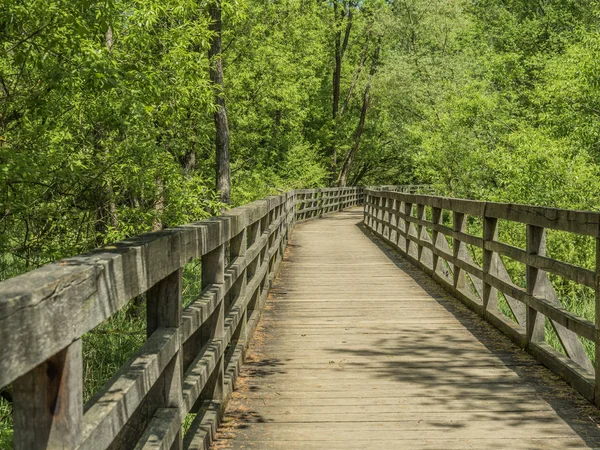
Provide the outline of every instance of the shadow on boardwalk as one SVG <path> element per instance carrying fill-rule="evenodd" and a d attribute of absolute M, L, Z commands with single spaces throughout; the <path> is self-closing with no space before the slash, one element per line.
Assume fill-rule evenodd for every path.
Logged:
<path fill-rule="evenodd" d="M 442 325 L 433 334 L 430 329 L 420 331 L 415 329 L 380 339 L 377 343 L 381 350 L 340 348 L 328 348 L 334 358 L 356 357 L 363 361 L 351 363 L 352 368 L 366 370 L 383 379 L 400 381 L 404 384 L 411 383 L 418 387 L 424 397 L 422 404 L 440 409 L 457 397 L 462 397 L 470 409 L 480 408 L 482 404 L 502 400 L 497 394 L 505 394 L 512 397 L 527 394 L 523 389 L 524 384 L 539 396 L 591 447 L 600 448 L 600 411 L 577 393 L 561 379 L 540 364 L 531 356 L 513 343 L 504 335 L 469 309 L 458 300 L 446 293 L 443 288 L 367 229 L 362 222 L 356 225 L 396 266 L 406 274 L 440 305 L 457 319 L 473 337 L 487 349 L 492 357 L 496 358 L 519 377 L 517 382 L 500 377 L 487 377 L 484 368 L 490 365 L 490 359 L 482 354 L 482 359 L 473 358 L 473 348 L 463 346 L 465 340 L 452 331 L 445 331 Z M 523 406 L 511 403 L 511 410 L 504 420 L 511 427 L 519 428 L 529 421 L 526 412 L 532 412 L 531 407 L 524 402 Z M 414 362 L 399 362 L 390 360 L 402 355 L 409 355 Z M 530 418 L 541 423 L 551 423 L 555 419 L 549 416 L 545 418 Z M 435 394 L 428 403 L 426 389 L 435 387 Z M 482 408 L 481 419 L 490 419 L 483 410 L 494 409 L 492 404 Z M 481 375 L 474 375 L 473 368 L 482 368 Z M 463 427 L 464 423 L 456 421 L 453 427 Z M 449 423 L 443 422 L 438 426 L 447 428 Z M 467 365 L 460 362 L 471 359 Z M 442 393 L 447 393 L 448 397 L 444 399 Z M 390 359 L 386 364 L 380 362 Z M 370 361 L 376 362 L 370 367 Z"/>
<path fill-rule="evenodd" d="M 419 450 L 579 449 L 600 447 L 600 415 L 597 409 L 505 337 L 359 224 L 363 212 L 349 211 L 298 225 L 253 340 L 215 448 L 278 450 L 365 450 Z"/>

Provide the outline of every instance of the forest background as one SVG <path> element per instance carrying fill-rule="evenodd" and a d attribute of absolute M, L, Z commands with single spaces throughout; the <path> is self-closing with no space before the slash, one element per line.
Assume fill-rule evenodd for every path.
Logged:
<path fill-rule="evenodd" d="M 449 195 L 583 209 L 599 208 L 600 38 L 598 31 L 599 2 L 575 0 L 334 0 L 221 0 L 4 0 L 0 14 L 0 280 L 56 260 L 124 237 L 204 218 L 221 209 L 223 197 L 215 185 L 215 113 L 226 104 L 231 172 L 231 204 L 238 205 L 283 189 L 345 184 L 356 185 L 431 183 Z M 223 83 L 216 82 L 210 68 L 222 57 Z M 215 6 L 222 15 L 222 27 L 214 28 Z M 211 49 L 218 30 L 222 51 Z"/>
<path fill-rule="evenodd" d="M 125 237 L 206 218 L 230 204 L 235 206 L 286 189 L 346 185 L 433 184 L 437 191 L 450 196 L 600 211 L 600 1 L 576 0 L 3 0 L 0 6 L 0 280 Z M 143 340 L 144 320 L 129 309 L 103 329 L 84 337 L 86 396 L 98 389 Z M 595 265 L 595 247 L 576 236 L 557 235 L 548 239 L 548 255 L 585 267 Z M 551 279 L 565 307 L 593 321 L 593 295 L 568 282 Z M 11 443 L 10 391 L 4 390 L 0 399 L 0 448 Z M 503 241 L 524 246 L 524 229 L 501 228 Z M 524 271 L 506 262 L 515 283 L 524 284 Z M 480 232 L 481 224 L 470 222 L 470 231 Z"/>

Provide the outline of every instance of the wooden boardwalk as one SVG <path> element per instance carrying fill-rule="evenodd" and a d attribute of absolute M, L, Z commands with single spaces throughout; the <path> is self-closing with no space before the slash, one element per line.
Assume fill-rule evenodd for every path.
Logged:
<path fill-rule="evenodd" d="M 297 225 L 241 373 L 214 446 L 218 448 L 253 449 L 555 449 L 600 448 L 599 411 L 568 386 L 455 299 L 450 297 L 424 274 L 392 252 L 361 226 L 362 210 L 353 210 Z"/>

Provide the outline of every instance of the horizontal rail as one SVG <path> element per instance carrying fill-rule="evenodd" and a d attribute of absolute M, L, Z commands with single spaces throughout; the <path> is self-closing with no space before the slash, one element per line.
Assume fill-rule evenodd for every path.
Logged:
<path fill-rule="evenodd" d="M 365 189 L 364 220 L 367 227 L 435 279 L 446 289 L 522 345 L 544 364 L 562 376 L 591 401 L 600 404 L 599 383 L 600 357 L 596 357 L 593 365 L 582 344 L 581 338 L 591 341 L 596 348 L 596 355 L 600 354 L 600 318 L 597 312 L 595 322 L 579 316 L 563 307 L 547 274 L 552 274 L 595 290 L 596 311 L 600 310 L 599 263 L 594 271 L 549 257 L 546 253 L 546 229 L 557 230 L 595 238 L 598 256 L 600 247 L 600 213 L 500 203 L 483 202 L 377 189 Z M 522 249 L 500 241 L 498 234 L 499 220 L 524 224 L 527 229 L 527 249 Z M 511 279 L 500 255 L 526 266 L 526 287 L 517 286 Z M 547 318 L 558 336 L 565 354 L 559 352 L 546 343 L 544 327 Z M 467 233 L 467 219 L 473 216 L 483 227 L 482 237 Z M 498 292 L 506 299 L 512 318 L 500 311 L 498 304 Z M 444 217 L 452 216 L 452 226 L 444 225 Z M 475 263 L 473 255 L 476 250 L 483 264 Z"/>
<path fill-rule="evenodd" d="M 14 395 L 14 449 L 38 450 L 58 446 L 62 449 L 153 448 L 177 448 L 197 442 L 202 430 L 212 429 L 231 392 L 249 339 L 260 315 L 269 289 L 295 223 L 345 209 L 362 203 L 363 187 L 295 190 L 227 211 L 218 217 L 128 239 L 83 255 L 65 259 L 0 283 L 0 388 L 12 383 Z M 83 406 L 82 336 L 116 314 L 134 298 L 141 295 L 146 297 L 148 339 L 144 344 L 87 404 Z M 182 304 L 183 268 L 189 261 L 201 259 L 202 291 L 186 308 Z M 197 414 L 188 433 L 197 435 L 182 437 L 182 425 L 189 413 Z M 47 408 L 49 403 L 60 405 L 60 411 Z"/>

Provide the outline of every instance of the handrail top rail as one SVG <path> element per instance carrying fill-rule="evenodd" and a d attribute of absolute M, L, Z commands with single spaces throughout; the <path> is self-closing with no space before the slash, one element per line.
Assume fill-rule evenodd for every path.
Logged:
<path fill-rule="evenodd" d="M 10 278 L 0 282 L 0 319 L 10 314 L 11 301 L 27 299 L 35 302 L 35 293 L 39 289 L 50 288 L 61 281 L 66 282 L 72 277 L 76 277 L 88 270 L 90 266 L 108 264 L 126 256 L 129 251 L 143 251 L 155 244 L 164 244 L 165 240 L 175 245 L 175 240 L 181 239 L 188 250 L 182 254 L 182 259 L 196 258 L 213 250 L 243 231 L 244 227 L 259 220 L 271 210 L 285 202 L 292 195 L 288 192 L 278 196 L 271 196 L 225 211 L 221 215 L 190 223 L 154 232 L 145 233 L 127 238 L 121 241 L 103 246 L 82 254 L 69 257 L 46 264 L 34 270 Z"/>
<path fill-rule="evenodd" d="M 382 191 L 365 188 L 365 195 L 370 195 L 394 199 L 400 199 L 405 202 L 453 211 L 464 214 L 482 217 L 494 218 L 522 223 L 540 227 L 595 237 L 600 237 L 600 212 L 576 210 L 511 203 L 494 202 L 463 199 L 423 194 L 411 194 L 388 190 Z"/>
<path fill-rule="evenodd" d="M 5 386 L 70 344 L 115 314 L 133 298 L 146 292 L 153 286 L 192 260 L 204 256 L 233 239 L 250 226 L 264 219 L 275 209 L 292 201 L 295 209 L 298 193 L 312 194 L 320 199 L 322 190 L 292 190 L 228 210 L 221 215 L 159 231 L 135 236 L 74 256 L 50 263 L 31 271 L 0 282 L 0 356 L 0 387 Z M 362 192 L 362 188 L 349 187 L 345 188 L 327 188 L 328 192 L 338 191 L 343 199 L 346 194 Z M 261 232 L 265 232 L 264 225 L 259 225 Z"/>
<path fill-rule="evenodd" d="M 0 386 L 6 385 L 45 359 L 68 345 L 112 316 L 133 298 L 145 292 L 158 282 L 190 261 L 209 253 L 243 231 L 244 227 L 254 223 L 295 195 L 293 191 L 279 196 L 272 196 L 226 211 L 220 216 L 159 231 L 136 236 L 75 256 L 50 263 L 32 271 L 0 282 L 0 341 L 4 344 L 0 349 Z"/>

